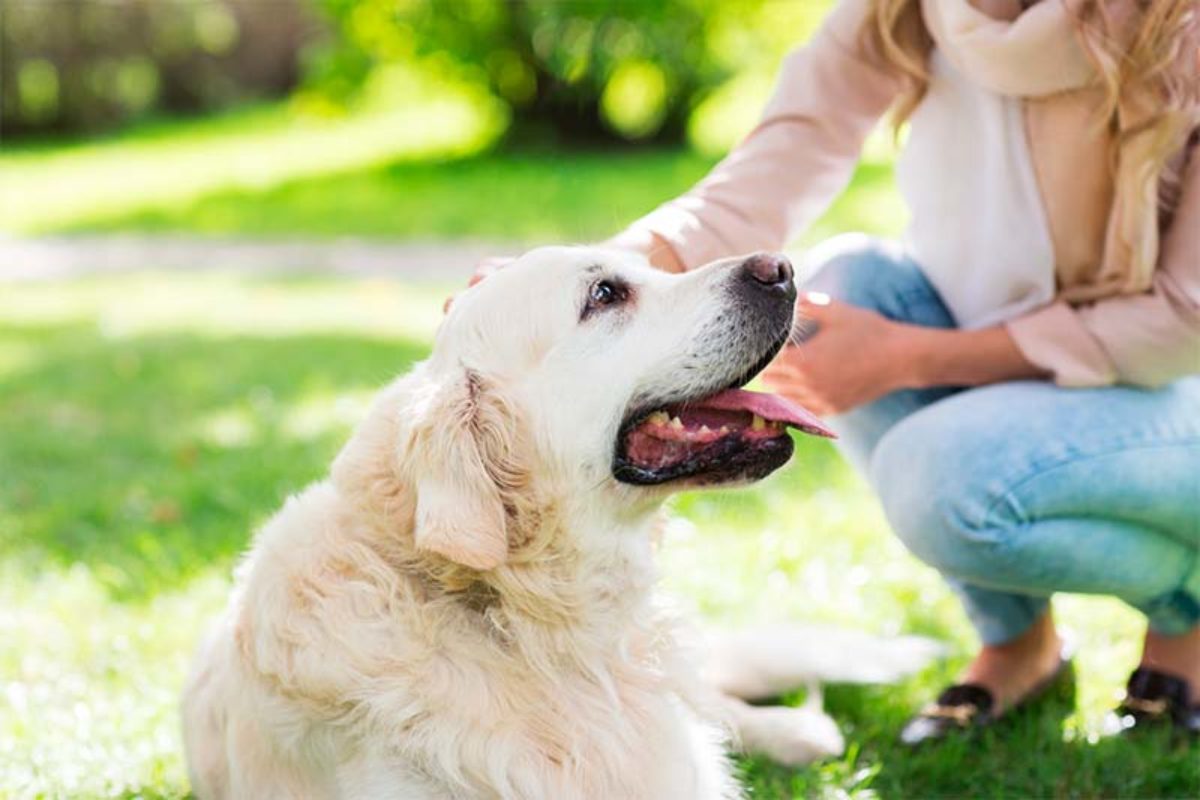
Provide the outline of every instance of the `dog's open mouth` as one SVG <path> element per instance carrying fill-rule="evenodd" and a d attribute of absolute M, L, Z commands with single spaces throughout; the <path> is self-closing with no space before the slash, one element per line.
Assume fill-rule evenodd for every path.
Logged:
<path fill-rule="evenodd" d="M 614 476 L 621 481 L 634 484 L 649 485 L 684 480 L 699 484 L 759 479 L 786 463 L 794 448 L 786 428 L 793 427 L 811 435 L 832 437 L 833 433 L 812 413 L 779 396 L 740 389 L 728 389 L 708 396 L 670 404 L 632 418 L 622 427 L 614 463 Z"/>

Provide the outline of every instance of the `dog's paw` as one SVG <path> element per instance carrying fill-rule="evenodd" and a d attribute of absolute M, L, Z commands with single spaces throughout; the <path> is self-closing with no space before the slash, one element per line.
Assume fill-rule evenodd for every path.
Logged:
<path fill-rule="evenodd" d="M 816 709 L 774 706 L 770 707 L 753 707 L 740 721 L 739 733 L 743 750 L 749 753 L 764 755 L 784 766 L 801 766 L 822 759 L 839 756 L 845 751 L 845 742 L 834 720 L 826 714 Z"/>

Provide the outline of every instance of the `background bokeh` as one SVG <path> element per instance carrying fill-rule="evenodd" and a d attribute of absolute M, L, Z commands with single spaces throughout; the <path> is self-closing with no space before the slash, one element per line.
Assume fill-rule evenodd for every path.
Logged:
<path fill-rule="evenodd" d="M 175 706 L 188 657 L 229 590 L 230 570 L 258 527 L 291 492 L 320 477 L 376 389 L 426 354 L 446 295 L 460 287 L 477 259 L 544 242 L 598 240 L 692 184 L 755 123 L 783 52 L 808 38 L 831 3 L 825 0 L 0 0 L 0 714 L 0 798 L 148 798 L 188 796 Z M 754 797 L 1200 797 L 1196 752 L 1163 735 L 1132 744 L 1099 740 L 1100 719 L 1137 657 L 1138 618 L 1112 600 L 1063 597 L 1060 612 L 1083 646 L 1078 697 L 1053 699 L 974 741 L 910 754 L 893 742 L 904 718 L 952 675 L 974 643 L 951 594 L 891 537 L 872 497 L 826 443 L 805 439 L 791 466 L 754 489 L 679 497 L 661 555 L 668 588 L 700 614 L 715 620 L 805 619 L 885 632 L 919 632 L 949 641 L 953 657 L 899 687 L 833 687 L 826 699 L 851 744 L 844 758 L 794 772 L 752 759 L 742 763 Z M 896 236 L 905 218 L 891 181 L 892 136 L 884 130 L 871 136 L 852 184 L 797 246 L 848 230 Z"/>
<path fill-rule="evenodd" d="M 413 71 L 432 81 L 458 83 L 484 91 L 518 132 L 575 144 L 585 140 L 682 142 L 701 104 L 740 89 L 739 80 L 770 75 L 781 52 L 813 30 L 828 3 L 769 0 L 573 0 L 160 0 L 55 0 L 8 3 L 3 35 L 3 111 L 9 133 L 98 132 L 154 115 L 212 112 L 257 99 L 281 97 L 299 89 L 299 101 L 311 110 L 335 115 L 369 95 L 397 69 Z M 408 104 L 403 88 L 392 86 L 382 101 L 396 105 Z"/>

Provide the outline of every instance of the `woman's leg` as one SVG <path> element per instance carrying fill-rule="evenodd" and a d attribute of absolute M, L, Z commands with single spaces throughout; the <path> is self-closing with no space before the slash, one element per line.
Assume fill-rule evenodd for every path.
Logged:
<path fill-rule="evenodd" d="M 957 325 L 937 292 L 918 267 L 897 244 L 857 234 L 835 237 L 812 250 L 803 271 L 809 274 L 803 281 L 801 290 L 823 292 L 838 300 L 875 311 L 890 319 L 928 327 L 953 328 Z M 837 444 L 840 450 L 859 471 L 865 474 L 875 445 L 892 426 L 910 414 L 957 391 L 951 387 L 897 391 L 863 407 L 841 415 L 829 421 L 839 437 Z"/>
<path fill-rule="evenodd" d="M 951 328 L 957 323 L 923 273 L 896 245 L 862 236 L 842 236 L 823 245 L 810 253 L 813 276 L 803 284 L 806 291 L 820 291 L 857 306 L 872 309 L 893 320 L 932 327 Z M 1059 641 L 1047 611 L 1047 597 L 970 587 L 951 576 L 947 581 L 962 594 L 974 621 L 997 618 L 1007 620 L 1009 629 L 1023 628 L 1023 632 L 1002 644 L 985 646 L 973 661 L 964 679 L 990 686 L 1002 705 L 1058 665 Z M 869 465 L 877 445 L 889 430 L 910 415 L 957 393 L 959 389 L 949 387 L 894 392 L 871 404 L 829 420 L 839 435 L 838 448 L 869 479 Z M 993 680 L 991 676 L 1003 676 L 1004 680 Z"/>
<path fill-rule="evenodd" d="M 885 435 L 871 456 L 870 475 L 895 530 L 915 554 L 952 578 L 985 645 L 1015 641 L 1041 619 L 1049 594 L 1062 591 L 1116 595 L 1145 612 L 1153 632 L 1168 636 L 1186 635 L 1200 623 L 1200 378 L 1192 377 L 1155 391 L 1127 388 L 1063 389 L 1042 382 L 1017 382 L 965 391 L 906 417 Z"/>

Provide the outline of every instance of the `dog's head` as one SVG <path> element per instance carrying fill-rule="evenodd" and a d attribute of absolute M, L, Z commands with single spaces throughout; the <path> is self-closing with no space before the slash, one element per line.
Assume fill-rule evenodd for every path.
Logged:
<path fill-rule="evenodd" d="M 431 357 L 384 395 L 372 418 L 339 459 L 345 468 L 367 446 L 382 463 L 370 474 L 344 474 L 340 482 L 380 483 L 390 475 L 416 495 L 414 518 L 416 545 L 482 570 L 504 562 L 514 523 L 546 496 L 598 496 L 615 515 L 684 486 L 727 484 L 760 479 L 784 464 L 794 449 L 786 427 L 829 436 L 817 418 L 778 397 L 740 390 L 780 351 L 791 329 L 795 292 L 790 264 L 781 256 L 764 254 L 722 261 L 683 275 L 666 274 L 629 253 L 591 248 L 546 248 L 532 251 L 457 298 L 438 333 Z"/>

